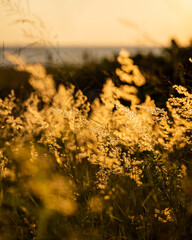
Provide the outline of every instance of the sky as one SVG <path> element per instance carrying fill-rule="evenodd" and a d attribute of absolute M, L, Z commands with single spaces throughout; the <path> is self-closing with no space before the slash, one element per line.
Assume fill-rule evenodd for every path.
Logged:
<path fill-rule="evenodd" d="M 192 17 L 192 0 L 10 0 L 0 0 L 0 27 L 1 31 L 0 38 L 0 45 L 9 45 L 48 44 L 66 46 L 159 46 L 165 46 L 170 43 L 170 39 L 174 38 L 182 45 L 187 45 L 192 38 L 192 31 L 191 27 Z M 7 4 L 8 1 L 12 4 Z"/>

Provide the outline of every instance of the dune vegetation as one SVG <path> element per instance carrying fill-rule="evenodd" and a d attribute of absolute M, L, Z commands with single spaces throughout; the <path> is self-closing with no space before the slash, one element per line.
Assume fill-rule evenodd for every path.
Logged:
<path fill-rule="evenodd" d="M 92 101 L 79 89 L 77 90 L 73 84 L 56 84 L 51 74 L 40 64 L 28 64 L 20 57 L 6 53 L 6 57 L 14 66 L 17 71 L 26 72 L 29 76 L 29 83 L 33 89 L 27 98 L 22 101 L 18 100 L 13 89 L 5 99 L 0 99 L 0 239 L 29 239 L 38 240 L 59 239 L 63 240 L 100 239 L 192 239 L 192 196 L 191 192 L 192 176 L 191 172 L 192 142 L 192 94 L 186 86 L 172 85 L 172 93 L 165 102 L 165 108 L 160 108 L 157 101 L 145 92 L 146 79 L 130 57 L 126 50 L 122 50 L 117 58 L 118 66 L 110 77 L 104 83 L 101 94 Z M 187 63 L 191 65 L 191 58 Z M 117 78 L 119 84 L 114 83 Z M 142 89 L 142 99 L 140 93 Z"/>

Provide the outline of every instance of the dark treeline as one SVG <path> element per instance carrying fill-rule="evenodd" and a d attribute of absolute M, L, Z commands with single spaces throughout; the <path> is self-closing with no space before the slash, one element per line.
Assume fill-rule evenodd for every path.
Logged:
<path fill-rule="evenodd" d="M 176 84 L 186 86 L 191 93 L 192 87 L 192 64 L 189 59 L 192 57 L 192 44 L 186 47 L 182 47 L 173 39 L 169 47 L 163 49 L 160 55 L 154 55 L 153 53 L 143 54 L 139 53 L 132 58 L 146 79 L 146 84 L 139 90 L 141 99 L 144 99 L 144 94 L 149 94 L 159 107 L 163 107 L 172 90 L 172 86 Z M 46 67 L 48 73 L 52 74 L 57 85 L 61 83 L 68 87 L 71 84 L 75 85 L 76 89 L 81 89 L 91 102 L 96 97 L 98 97 L 107 78 L 111 78 L 116 85 L 121 84 L 115 71 L 119 64 L 117 60 L 117 56 L 115 56 L 115 60 L 111 61 L 106 58 L 99 62 L 89 61 L 83 65 L 79 66 L 63 64 L 58 66 L 50 65 Z M 7 96 L 11 89 L 14 89 L 17 97 L 22 100 L 27 98 L 32 90 L 32 89 L 28 82 L 29 74 L 22 72 L 18 72 L 12 67 L 2 67 L 0 70 L 0 97 L 3 98 Z"/>

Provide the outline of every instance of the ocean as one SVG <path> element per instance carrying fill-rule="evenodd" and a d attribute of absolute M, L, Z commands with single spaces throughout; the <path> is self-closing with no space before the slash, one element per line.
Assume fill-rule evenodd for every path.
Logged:
<path fill-rule="evenodd" d="M 118 54 L 122 48 L 126 49 L 130 52 L 131 56 L 136 55 L 134 54 L 140 53 L 145 54 L 151 52 L 154 54 L 160 54 L 162 48 L 154 47 L 127 47 L 123 46 L 115 47 L 20 47 L 14 46 L 16 47 L 4 47 L 0 48 L 0 67 L 10 66 L 10 64 L 4 56 L 4 52 L 6 51 L 19 56 L 23 57 L 27 63 L 40 63 L 44 65 L 53 64 L 51 65 L 68 64 L 81 65 L 86 62 L 91 61 L 99 61 L 104 58 L 113 59 L 115 55 L 119 55 Z"/>

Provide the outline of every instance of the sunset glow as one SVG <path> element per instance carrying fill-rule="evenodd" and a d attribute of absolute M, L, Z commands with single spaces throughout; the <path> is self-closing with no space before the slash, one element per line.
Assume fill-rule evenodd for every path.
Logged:
<path fill-rule="evenodd" d="M 10 2 L 18 4 L 19 10 L 10 12 L 9 6 L 5 6 L 7 1 L 0 1 L 0 13 L 1 17 L 0 26 L 1 31 L 0 40 L 0 44 L 12 45 L 16 44 L 20 45 L 24 44 L 28 44 L 34 41 L 42 44 L 42 40 L 49 41 L 54 45 L 75 46 L 113 46 L 126 45 L 130 46 L 141 45 L 146 46 L 150 45 L 163 46 L 168 44 L 171 38 L 177 39 L 180 44 L 188 44 L 192 36 L 190 24 L 192 21 L 192 0 L 137 0 L 133 1 L 129 0 L 118 0 L 120 1 L 110 0 L 57 0 L 54 1 L 50 0 L 29 0 L 19 1 L 15 0 Z M 25 33 L 29 31 L 33 36 L 27 38 Z M 31 27 L 35 15 L 37 17 L 35 25 Z M 45 26 L 38 26 L 41 20 Z"/>

